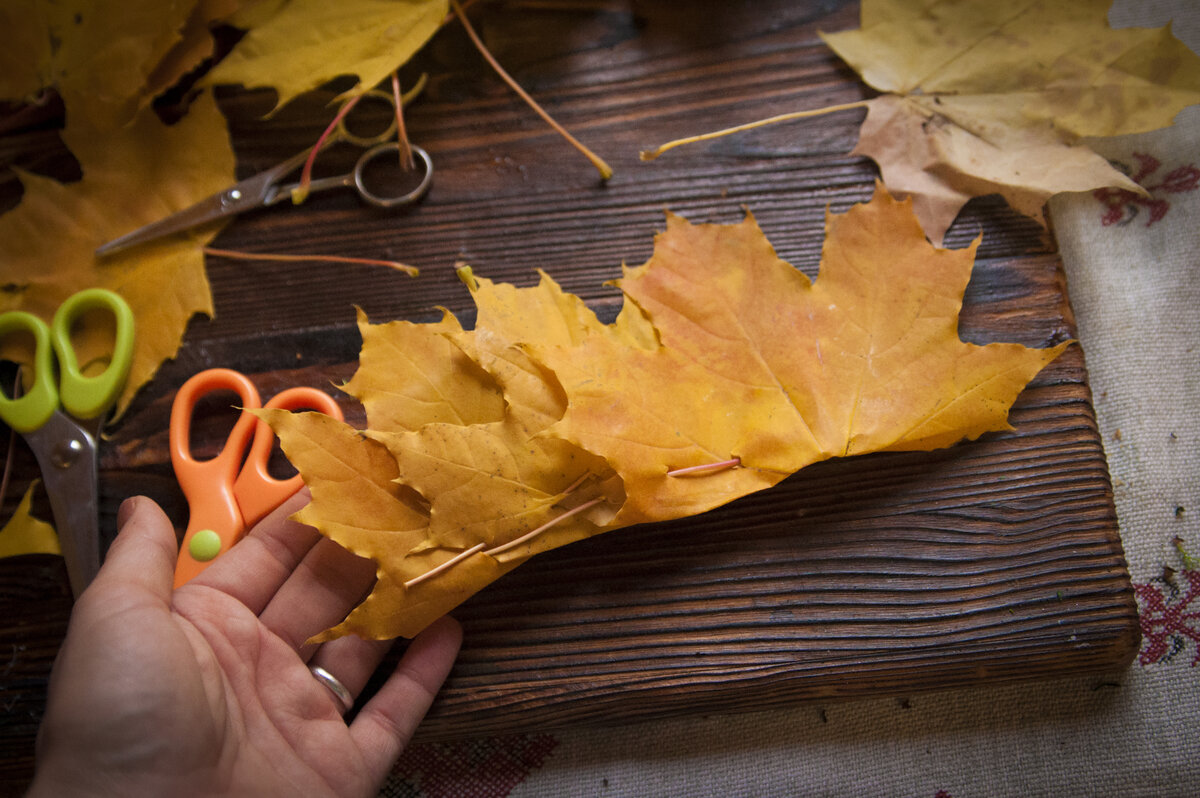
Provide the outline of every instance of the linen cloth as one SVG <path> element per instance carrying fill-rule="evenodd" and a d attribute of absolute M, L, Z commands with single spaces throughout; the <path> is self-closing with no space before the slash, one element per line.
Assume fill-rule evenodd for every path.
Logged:
<path fill-rule="evenodd" d="M 401 760 L 384 790 L 384 795 L 476 798 L 587 796 L 901 796 L 940 798 L 1020 796 L 1200 796 L 1200 596 L 1200 538 L 1200 191 L 1200 110 L 1199 106 L 1185 110 L 1170 129 L 1088 142 L 1148 190 L 1149 198 L 1109 190 L 1058 196 L 1050 202 L 1050 215 L 1063 259 L 1113 484 L 1121 535 L 1137 595 L 1144 640 L 1136 662 L 1123 673 L 883 699 L 800 706 L 754 714 L 696 717 L 631 726 L 413 746 Z M 1118 2 L 1109 15 L 1112 27 L 1173 25 L 1175 35 L 1200 53 L 1200 2 L 1193 0 Z"/>

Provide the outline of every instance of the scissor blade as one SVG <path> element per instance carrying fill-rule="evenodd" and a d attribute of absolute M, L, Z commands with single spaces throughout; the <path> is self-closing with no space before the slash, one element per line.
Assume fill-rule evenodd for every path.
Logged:
<path fill-rule="evenodd" d="M 100 566 L 100 553 L 96 445 L 94 436 L 60 411 L 56 411 L 44 426 L 24 436 L 37 459 L 48 495 L 72 590 L 76 599 L 97 574 Z"/>
<path fill-rule="evenodd" d="M 305 162 L 309 151 L 305 150 L 277 165 L 242 181 L 185 209 L 112 240 L 97 248 L 96 254 L 101 256 L 111 254 L 129 247 L 176 233 L 182 232 L 203 224 L 273 203 L 279 190 L 277 185 L 281 178 Z"/>
<path fill-rule="evenodd" d="M 170 215 L 110 241 L 97 248 L 96 254 L 102 256 L 112 254 L 136 245 L 194 228 L 200 225 L 241 212 L 260 203 L 256 201 L 252 203 L 244 202 L 235 185 L 188 208 Z"/>

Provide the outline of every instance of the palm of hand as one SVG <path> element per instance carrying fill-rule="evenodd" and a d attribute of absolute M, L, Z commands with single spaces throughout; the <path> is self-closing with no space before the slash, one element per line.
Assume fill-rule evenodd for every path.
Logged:
<path fill-rule="evenodd" d="M 283 519 L 294 503 L 263 523 L 244 542 L 172 596 L 164 562 L 174 567 L 174 535 L 160 510 L 139 506 L 113 545 L 104 572 L 78 602 L 52 679 L 50 700 L 39 741 L 39 779 L 53 769 L 56 782 L 87 784 L 112 782 L 121 794 L 348 795 L 372 795 L 425 711 L 457 651 L 459 630 L 452 622 L 436 625 L 413 643 L 393 677 L 347 726 L 336 698 L 309 672 L 308 664 L 322 664 L 357 694 L 386 651 L 387 643 L 346 638 L 316 648 L 303 644 L 306 638 L 338 620 L 370 585 L 370 565 L 315 537 L 312 531 Z"/>

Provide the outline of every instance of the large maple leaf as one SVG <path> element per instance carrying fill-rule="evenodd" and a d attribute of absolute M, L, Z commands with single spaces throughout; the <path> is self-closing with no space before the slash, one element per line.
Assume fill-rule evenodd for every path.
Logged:
<path fill-rule="evenodd" d="M 927 234 L 937 243 L 969 197 L 1001 193 L 1016 210 L 1040 220 L 1044 201 L 1054 193 L 1114 186 L 1141 193 L 1142 189 L 1077 140 L 1081 137 L 1123 135 L 1169 126 L 1180 109 L 1200 101 L 1200 59 L 1165 29 L 1110 29 L 1105 16 L 1111 0 L 1024 0 L 1018 3 L 864 0 L 860 30 L 823 35 L 823 39 L 874 88 L 887 94 L 871 101 L 855 152 L 874 158 L 891 190 L 912 194 Z"/>
<path fill-rule="evenodd" d="M 218 227 L 198 230 L 188 237 L 171 237 L 113 257 L 97 258 L 95 248 L 106 241 L 192 204 L 234 182 L 234 158 L 225 123 L 210 95 L 201 95 L 183 120 L 172 126 L 164 125 L 149 108 L 141 110 L 128 125 L 100 132 L 87 123 L 68 123 L 62 138 L 81 163 L 82 180 L 67 184 L 29 173 L 19 173 L 25 190 L 18 206 L 0 217 L 0 310 L 24 309 L 49 321 L 62 301 L 79 289 L 98 285 L 120 293 L 133 309 L 137 326 L 133 367 L 117 408 L 125 408 L 137 389 L 151 378 L 163 361 L 175 355 L 190 317 L 197 313 L 213 313 L 211 295 L 204 269 L 203 248 Z M 111 339 L 106 330 L 84 330 L 75 342 L 85 364 L 104 355 Z M 32 362 L 30 353 L 13 350 L 3 355 L 18 362 Z"/>
<path fill-rule="evenodd" d="M 852 108 L 868 108 L 854 152 L 874 159 L 889 190 L 914 198 L 914 209 L 931 241 L 940 245 L 948 228 L 970 197 L 999 193 L 1017 210 L 1042 222 L 1043 204 L 1052 194 L 1115 187 L 1143 194 L 1144 190 L 1087 146 L 1085 138 L 1113 136 L 1167 127 L 1182 108 L 1200 102 L 1200 59 L 1165 28 L 1111 30 L 1105 17 L 1110 0 L 1022 0 L 1016 3 L 996 3 L 991 0 L 862 0 L 860 29 L 820 35 L 881 97 L 822 109 L 780 114 L 767 120 L 672 142 L 641 154 L 647 160 L 683 143 L 713 138 L 767 124 Z"/>
<path fill-rule="evenodd" d="M 813 461 L 874 451 L 931 449 L 1007 427 L 1008 408 L 1027 382 L 1068 344 L 1040 350 L 1013 344 L 968 345 L 957 338 L 957 320 L 976 249 L 942 250 L 929 245 L 908 203 L 895 201 L 880 188 L 872 201 L 829 219 L 821 269 L 815 283 L 778 257 L 751 217 L 737 225 L 694 225 L 671 215 L 650 260 L 621 278 L 627 304 L 614 324 L 602 324 L 578 298 L 564 292 L 545 275 L 537 286 L 516 288 L 465 275 L 479 312 L 474 330 L 463 330 L 450 315 L 435 324 L 362 324 L 364 344 L 359 370 L 347 386 L 368 408 L 368 428 L 362 432 L 316 414 L 265 413 L 314 496 L 300 518 L 379 566 L 379 580 L 368 600 L 320 640 L 351 632 L 367 637 L 409 636 L 482 587 L 538 552 L 628 524 L 688 516 L 772 485 Z"/>

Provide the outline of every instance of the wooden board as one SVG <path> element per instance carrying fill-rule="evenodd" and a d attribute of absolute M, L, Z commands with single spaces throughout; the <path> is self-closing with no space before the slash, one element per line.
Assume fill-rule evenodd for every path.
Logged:
<path fill-rule="evenodd" d="M 463 654 L 421 733 L 429 739 L 766 707 L 803 700 L 915 691 L 1122 668 L 1138 649 L 1136 608 L 1119 541 L 1107 471 L 1093 415 L 1081 346 L 1073 346 L 1023 393 L 1012 412 L 1013 431 L 930 454 L 884 454 L 816 464 L 780 485 L 700 517 L 615 532 L 536 557 L 456 611 L 467 631 Z M 815 276 L 827 206 L 837 213 L 870 196 L 877 172 L 871 162 L 851 155 L 861 111 L 744 134 L 639 163 L 637 151 L 672 138 L 780 113 L 861 99 L 869 92 L 815 34 L 857 26 L 856 4 L 775 2 L 744 5 L 662 2 L 493 3 L 479 10 L 479 22 L 495 53 L 562 123 L 610 160 L 617 173 L 609 185 L 509 94 L 452 26 L 441 32 L 414 67 L 434 76 L 424 97 L 408 110 L 409 133 L 435 157 L 435 185 L 420 207 L 395 216 L 368 211 L 349 196 L 316 196 L 302 207 L 277 209 L 238 220 L 219 237 L 218 246 L 260 252 L 323 253 L 397 258 L 423 269 L 416 280 L 372 267 L 275 264 L 209 259 L 218 317 L 193 323 L 184 351 L 146 388 L 104 447 L 102 524 L 111 537 L 120 500 L 133 492 L 151 495 L 182 525 L 187 513 L 165 455 L 167 413 L 173 392 L 192 372 L 217 364 L 253 372 L 266 395 L 295 382 L 329 385 L 352 374 L 359 344 L 352 306 L 361 305 L 374 320 L 436 318 L 439 304 L 471 320 L 470 301 L 452 267 L 461 258 L 492 279 L 530 285 L 541 267 L 610 319 L 620 296 L 603 282 L 646 258 L 666 207 L 695 221 L 732 222 L 751 209 L 782 257 Z M 946 240 L 954 248 L 983 235 L 961 325 L 963 339 L 1047 346 L 1076 334 L 1053 238 L 994 198 L 970 203 Z M 7 710 L 0 724 L 0 777 L 27 778 L 49 670 L 71 609 L 64 570 L 54 557 L 0 561 L 0 694 Z M 222 90 L 243 174 L 250 174 L 313 142 L 324 125 L 332 89 L 263 121 L 269 95 Z M 50 128 L 0 135 L 2 161 L 67 178 L 73 168 Z M 4 517 L 37 469 L 19 449 Z M 4 209 L 18 201 L 19 187 L 0 181 Z M 216 449 L 220 432 L 201 424 L 200 445 Z M 347 415 L 361 422 L 361 409 L 346 402 Z"/>

